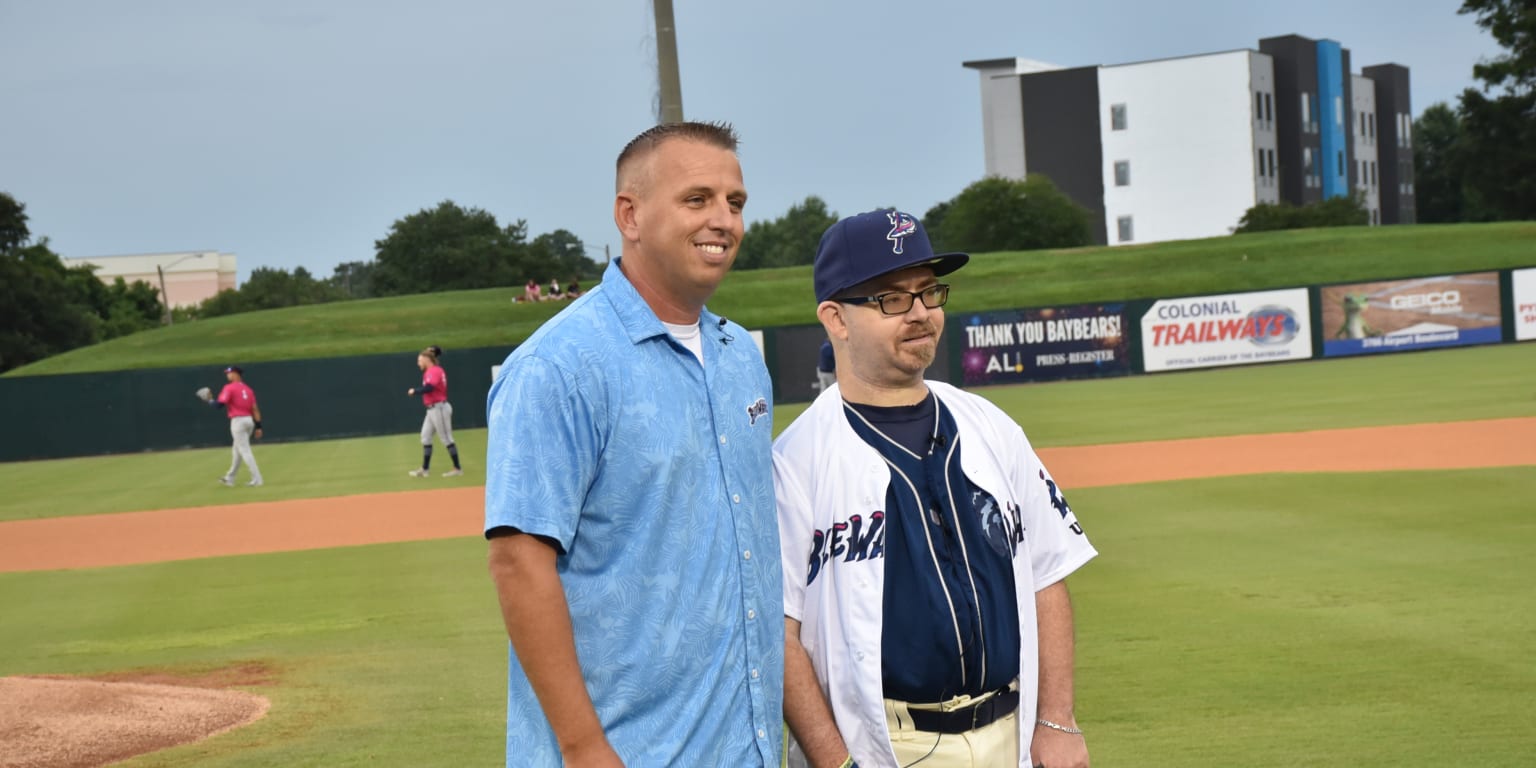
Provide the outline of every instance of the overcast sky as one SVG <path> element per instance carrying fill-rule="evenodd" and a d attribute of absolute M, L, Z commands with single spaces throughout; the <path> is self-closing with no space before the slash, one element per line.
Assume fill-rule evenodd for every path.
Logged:
<path fill-rule="evenodd" d="M 70 257 L 212 249 L 238 254 L 242 281 L 254 267 L 305 268 L 324 277 L 340 262 L 369 259 L 394 220 L 447 199 L 490 211 L 503 223 L 526 218 L 531 236 L 561 228 L 575 232 L 598 261 L 619 243 L 611 218 L 613 158 L 628 139 L 654 122 L 655 50 L 650 0 L 234 1 L 220 0 L 0 0 L 0 188 L 26 204 L 32 233 Z M 841 216 L 893 204 L 920 214 L 984 175 L 978 77 L 962 61 L 1019 56 L 1070 66 L 1118 63 L 1258 46 L 1259 38 L 1288 34 L 1336 40 L 1351 51 L 1354 69 L 1389 61 L 1410 67 L 1414 115 L 1472 85 L 1471 66 L 1500 50 L 1452 0 L 1206 0 L 1041 2 L 1037 0 L 712 2 L 675 0 L 685 116 L 733 121 L 742 135 L 748 221 L 775 218 L 808 195 L 819 195 Z"/>

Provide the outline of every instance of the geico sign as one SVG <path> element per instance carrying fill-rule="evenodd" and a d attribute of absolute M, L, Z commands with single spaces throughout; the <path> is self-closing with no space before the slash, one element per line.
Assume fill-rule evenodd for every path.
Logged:
<path fill-rule="evenodd" d="M 1393 310 L 1430 309 L 1446 307 L 1459 307 L 1461 303 L 1461 297 L 1458 290 L 1449 290 L 1445 291 L 1416 294 L 1396 295 L 1391 298 L 1390 305 Z"/>

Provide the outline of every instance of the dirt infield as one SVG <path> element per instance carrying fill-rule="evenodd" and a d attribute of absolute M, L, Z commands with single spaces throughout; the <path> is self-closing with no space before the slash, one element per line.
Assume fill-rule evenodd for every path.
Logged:
<path fill-rule="evenodd" d="M 211 685 L 209 681 L 163 675 L 151 676 L 160 682 L 128 682 L 133 676 L 118 675 L 114 680 L 94 680 L 60 677 L 0 677 L 0 768 L 95 768 L 145 753 L 197 741 L 255 722 L 267 713 L 269 701 L 262 696 Z"/>
<path fill-rule="evenodd" d="M 482 528 L 483 489 L 475 487 L 17 521 L 0 523 L 0 572 L 115 566 L 185 559 L 446 538 L 478 535 Z M 1536 418 L 1521 418 L 1041 449 L 1040 455 L 1064 489 L 1222 476 L 1280 472 L 1350 472 L 1536 465 Z"/>
<path fill-rule="evenodd" d="M 479 535 L 483 511 L 483 489 L 477 487 L 74 517 L 0 523 L 0 572 L 82 568 Z M 1536 417 L 1479 421 L 1042 449 L 1041 457 L 1066 489 L 1260 473 L 1393 471 L 1536 465 Z M 137 754 L 202 739 L 259 719 L 268 707 L 264 698 L 225 687 L 269 682 L 265 672 L 255 676 L 227 672 L 200 680 L 126 674 L 98 680 L 0 677 L 0 768 L 87 768 Z"/>

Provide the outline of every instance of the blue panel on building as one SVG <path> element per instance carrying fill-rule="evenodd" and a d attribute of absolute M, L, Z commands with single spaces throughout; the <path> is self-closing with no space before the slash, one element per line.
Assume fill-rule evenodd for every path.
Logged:
<path fill-rule="evenodd" d="M 1347 195 L 1349 191 L 1347 172 L 1350 160 L 1345 155 L 1347 147 L 1345 130 L 1349 124 L 1348 106 L 1345 102 L 1344 73 L 1342 61 L 1342 49 L 1338 41 L 1319 40 L 1316 44 L 1319 103 L 1318 115 L 1321 145 L 1320 166 L 1324 199 Z"/>

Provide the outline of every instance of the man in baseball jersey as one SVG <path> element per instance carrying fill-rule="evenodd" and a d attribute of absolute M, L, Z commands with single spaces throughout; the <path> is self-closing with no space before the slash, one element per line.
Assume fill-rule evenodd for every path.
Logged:
<path fill-rule="evenodd" d="M 835 348 L 837 380 L 775 441 L 773 461 L 782 547 L 786 625 L 786 719 L 796 742 L 790 756 L 797 765 L 895 768 L 906 765 L 1075 768 L 1089 765 L 1086 746 L 1073 714 L 1073 620 L 1064 578 L 1096 554 L 1055 483 L 1012 418 L 981 397 L 922 377 L 937 351 L 949 288 L 937 279 L 966 264 L 966 254 L 934 254 L 921 223 L 904 211 L 878 210 L 838 221 L 821 238 L 813 269 L 817 313 Z"/>
<path fill-rule="evenodd" d="M 730 126 L 710 123 L 669 123 L 642 132 L 618 156 L 614 218 L 622 237 L 621 256 L 609 265 L 601 282 L 543 325 L 508 357 L 489 394 L 485 525 L 492 573 L 510 642 L 506 766 L 517 768 L 559 766 L 716 766 L 778 768 L 782 752 L 782 590 L 771 469 L 771 383 L 761 354 L 746 330 L 704 307 L 735 260 L 744 229 L 742 210 L 747 196 Z"/>
<path fill-rule="evenodd" d="M 423 375 L 421 386 L 408 389 L 407 396 L 420 395 L 426 411 L 420 435 L 423 454 L 421 468 L 410 470 L 409 475 L 417 477 L 429 477 L 433 449 L 434 434 L 443 441 L 454 465 L 453 469 L 444 473 L 445 478 L 463 475 L 457 448 L 451 431 L 452 407 L 448 400 L 448 384 L 446 372 L 439 363 L 441 348 L 433 344 L 418 353 L 417 364 Z"/>
<path fill-rule="evenodd" d="M 251 437 L 262 438 L 261 413 L 253 390 L 243 382 L 243 370 L 237 366 L 230 366 L 225 369 L 227 382 L 218 395 L 210 404 L 217 408 L 224 408 L 229 420 L 232 439 L 232 463 L 227 473 L 219 479 L 225 486 L 233 486 L 242 461 L 248 466 L 250 475 L 249 486 L 262 486 L 263 481 L 251 448 Z"/>

